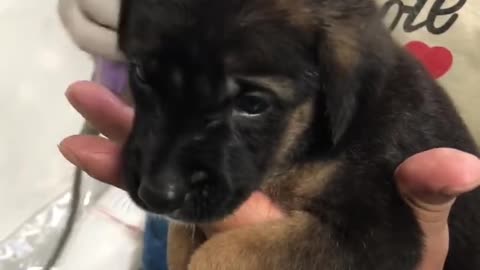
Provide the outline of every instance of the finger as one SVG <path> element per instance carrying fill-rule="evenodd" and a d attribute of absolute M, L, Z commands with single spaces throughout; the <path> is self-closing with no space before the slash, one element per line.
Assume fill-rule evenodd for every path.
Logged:
<path fill-rule="evenodd" d="M 120 9 L 120 0 L 105 0 L 101 1 L 95 0 L 80 0 L 79 3 L 80 9 L 90 18 L 95 22 L 108 28 L 115 31 L 118 27 L 118 21 Z"/>
<path fill-rule="evenodd" d="M 397 168 L 396 176 L 399 181 L 399 188 L 402 193 L 408 195 L 419 208 L 432 212 L 442 209 L 452 203 L 452 200 L 457 196 L 478 187 L 480 183 L 480 160 L 475 156 L 458 150 L 447 148 L 437 148 L 417 154 L 408 159 Z"/>
<path fill-rule="evenodd" d="M 125 58 L 118 48 L 117 43 L 117 39 L 118 37 L 117 32 L 108 28 L 98 24 L 86 17 L 86 14 L 82 13 L 78 5 L 77 1 L 67 0 L 59 1 L 58 9 L 62 22 L 77 46 L 84 51 L 94 55 L 102 56 L 108 59 L 123 61 Z"/>
<path fill-rule="evenodd" d="M 74 108 L 84 117 L 97 129 L 103 134 L 116 142 L 120 143 L 124 141 L 128 134 L 131 128 L 134 114 L 133 109 L 120 100 L 118 97 L 105 88 L 97 84 L 89 82 L 79 82 L 71 85 L 68 89 L 66 93 L 67 98 Z"/>
<path fill-rule="evenodd" d="M 424 249 L 422 258 L 418 270 L 431 270 L 442 269 L 448 252 L 449 242 L 448 219 L 449 213 L 456 196 L 480 186 L 480 160 L 475 156 L 453 149 L 442 148 L 428 151 L 413 156 L 400 165 L 396 172 L 396 178 L 399 189 L 403 196 L 414 212 L 421 228 L 424 233 Z"/>
<path fill-rule="evenodd" d="M 105 138 L 94 136 L 75 135 L 67 138 L 62 141 L 59 146 L 59 150 L 66 159 L 92 177 L 102 182 L 122 188 L 122 184 L 120 180 L 120 161 L 121 147 Z"/>
<path fill-rule="evenodd" d="M 284 217 L 285 215 L 281 209 L 277 206 L 264 194 L 260 192 L 254 192 L 247 201 L 240 206 L 233 214 L 221 221 L 202 226 L 202 229 L 209 238 L 213 234 L 245 226 L 279 219 Z"/>

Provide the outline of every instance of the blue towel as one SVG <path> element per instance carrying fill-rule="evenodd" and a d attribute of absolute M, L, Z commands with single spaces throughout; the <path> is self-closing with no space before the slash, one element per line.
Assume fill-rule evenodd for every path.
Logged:
<path fill-rule="evenodd" d="M 144 250 L 142 262 L 143 262 L 143 270 L 167 270 L 167 245 L 168 223 L 166 220 L 156 217 L 147 216 L 144 238 Z"/>

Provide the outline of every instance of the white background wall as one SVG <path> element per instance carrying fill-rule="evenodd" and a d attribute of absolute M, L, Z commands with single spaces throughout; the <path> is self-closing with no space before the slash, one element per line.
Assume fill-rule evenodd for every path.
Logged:
<path fill-rule="evenodd" d="M 35 211 L 53 199 L 70 186 L 73 170 L 73 166 L 66 162 L 57 150 L 57 145 L 61 139 L 78 131 L 83 120 L 73 110 L 64 97 L 65 88 L 75 80 L 90 78 L 92 64 L 89 58 L 75 47 L 63 29 L 56 12 L 57 0 L 0 0 L 0 239 L 4 238 L 16 228 Z"/>

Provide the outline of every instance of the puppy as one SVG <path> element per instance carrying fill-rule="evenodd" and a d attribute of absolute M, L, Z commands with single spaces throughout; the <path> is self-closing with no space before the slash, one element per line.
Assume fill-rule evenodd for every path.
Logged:
<path fill-rule="evenodd" d="M 414 270 L 421 259 L 423 243 L 422 233 L 411 210 L 403 201 L 396 188 L 393 175 L 396 167 L 412 154 L 438 147 L 450 147 L 478 155 L 477 147 L 449 97 L 420 64 L 394 42 L 384 26 L 373 0 L 122 0 L 119 40 L 120 48 L 131 63 L 130 80 L 136 112 L 132 131 L 124 147 L 123 174 L 126 187 L 133 200 L 147 211 L 190 225 L 212 222 L 231 214 L 255 190 L 262 190 L 287 212 L 285 220 L 250 226 L 218 235 L 198 246 L 181 246 L 192 240 L 188 227 L 176 224 L 171 231 L 184 241 L 170 243 L 173 254 L 169 257 L 170 269 L 209 270 L 293 270 Z M 445 270 L 480 270 L 480 189 L 459 197 L 453 207 L 450 219 L 450 247 Z M 182 250 L 194 253 L 190 259 Z M 181 260 L 191 260 L 182 266 Z"/>

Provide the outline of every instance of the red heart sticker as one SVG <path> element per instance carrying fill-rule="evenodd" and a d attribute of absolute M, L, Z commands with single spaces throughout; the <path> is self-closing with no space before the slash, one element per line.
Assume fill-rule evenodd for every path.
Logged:
<path fill-rule="evenodd" d="M 439 78 L 446 74 L 450 69 L 453 63 L 453 56 L 449 49 L 442 47 L 431 47 L 424 43 L 420 41 L 412 41 L 405 45 L 406 49 L 416 57 L 426 68 L 435 79 Z"/>

